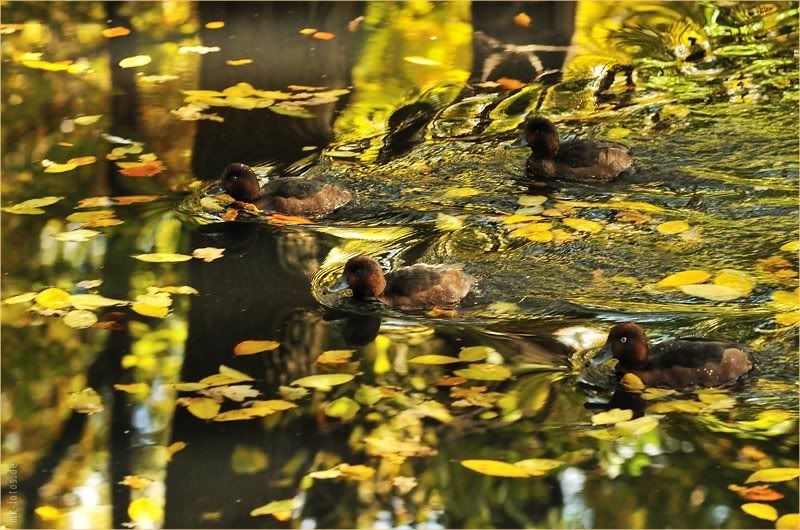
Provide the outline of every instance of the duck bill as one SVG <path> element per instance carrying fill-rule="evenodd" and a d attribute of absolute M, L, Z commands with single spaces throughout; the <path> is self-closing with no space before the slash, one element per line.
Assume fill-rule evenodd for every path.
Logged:
<path fill-rule="evenodd" d="M 604 363 L 613 358 L 613 356 L 610 342 L 607 342 L 597 355 L 596 355 L 588 361 L 588 366 L 595 366 L 600 365 Z"/>

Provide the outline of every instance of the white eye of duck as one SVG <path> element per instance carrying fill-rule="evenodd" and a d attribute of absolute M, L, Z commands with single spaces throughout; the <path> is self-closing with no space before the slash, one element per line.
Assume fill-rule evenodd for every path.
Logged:
<path fill-rule="evenodd" d="M 620 338 L 620 340 L 622 343 L 626 343 L 628 339 L 626 338 L 628 337 L 624 337 Z"/>

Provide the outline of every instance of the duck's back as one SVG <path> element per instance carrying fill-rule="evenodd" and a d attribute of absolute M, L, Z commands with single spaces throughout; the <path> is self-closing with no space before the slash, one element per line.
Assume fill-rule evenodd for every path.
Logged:
<path fill-rule="evenodd" d="M 613 179 L 633 165 L 633 159 L 627 146 L 613 142 L 585 140 L 573 140 L 562 143 L 555 158 L 555 169 L 558 175 L 577 180 L 593 180 L 608 181 Z"/>
<path fill-rule="evenodd" d="M 696 386 L 708 387 L 725 385 L 733 382 L 751 370 L 753 365 L 750 348 L 734 342 L 715 341 L 699 338 L 681 338 L 652 346 L 650 353 L 650 358 L 644 370 L 636 372 L 648 386 L 666 386 L 674 388 L 686 388 Z"/>
<path fill-rule="evenodd" d="M 348 191 L 316 179 L 307 179 L 296 177 L 285 177 L 272 180 L 262 188 L 262 207 L 270 210 L 289 215 L 312 216 L 324 215 L 345 204 L 350 201 L 351 195 Z"/>
<path fill-rule="evenodd" d="M 471 277 L 464 273 L 460 265 L 436 265 L 417 264 L 400 268 L 386 275 L 387 286 L 381 298 L 386 303 L 392 306 L 406 308 L 452 307 L 458 304 L 468 293 L 475 280 Z"/>

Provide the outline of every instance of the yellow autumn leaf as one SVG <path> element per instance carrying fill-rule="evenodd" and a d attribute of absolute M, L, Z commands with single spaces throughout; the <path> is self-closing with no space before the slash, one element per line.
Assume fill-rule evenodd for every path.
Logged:
<path fill-rule="evenodd" d="M 497 352 L 493 348 L 486 346 L 473 346 L 464 348 L 459 352 L 458 356 L 461 361 L 470 362 L 477 362 L 486 359 L 491 354 Z"/>
<path fill-rule="evenodd" d="M 234 348 L 234 354 L 238 356 L 255 354 L 261 352 L 274 350 L 280 346 L 280 342 L 268 340 L 256 341 L 258 340 L 248 340 L 238 343 Z"/>
<path fill-rule="evenodd" d="M 610 429 L 613 434 L 624 435 L 640 435 L 651 431 L 657 427 L 659 422 L 657 418 L 653 416 L 644 416 L 639 418 L 617 423 Z"/>
<path fill-rule="evenodd" d="M 53 521 L 62 516 L 61 511 L 57 508 L 49 505 L 46 505 L 35 508 L 34 513 L 43 521 Z"/>
<path fill-rule="evenodd" d="M 69 304 L 78 309 L 84 309 L 91 310 L 103 307 L 128 304 L 128 302 L 121 300 L 108 298 L 97 294 L 77 294 L 75 295 L 69 295 L 68 302 Z"/>
<path fill-rule="evenodd" d="M 299 33 L 305 35 L 312 35 L 318 31 L 316 28 L 304 28 L 300 30 L 299 29 Z"/>
<path fill-rule="evenodd" d="M 542 219 L 542 217 L 537 215 L 529 215 L 513 214 L 515 215 L 510 215 L 503 218 L 502 223 L 511 225 L 516 224 L 525 223 Z"/>
<path fill-rule="evenodd" d="M 255 509 L 250 512 L 250 516 L 269 515 L 274 515 L 279 513 L 288 512 L 290 513 L 300 505 L 299 501 L 295 498 L 277 501 L 273 501 Z"/>
<path fill-rule="evenodd" d="M 778 517 L 778 513 L 776 509 L 770 505 L 762 503 L 746 503 L 741 506 L 742 511 L 754 517 L 770 521 L 775 521 Z"/>
<path fill-rule="evenodd" d="M 335 364 L 348 361 L 351 357 L 355 350 L 328 350 L 319 355 L 315 361 L 318 364 Z"/>
<path fill-rule="evenodd" d="M 100 395 L 93 388 L 87 388 L 77 392 L 71 393 L 68 397 L 67 402 L 68 406 L 77 412 L 91 415 L 92 414 L 100 412 L 104 409 Z"/>
<path fill-rule="evenodd" d="M 224 27 L 226 22 L 222 21 L 212 21 L 207 23 L 206 22 L 205 27 L 208 29 L 219 29 Z"/>
<path fill-rule="evenodd" d="M 227 64 L 231 66 L 240 66 L 249 64 L 253 63 L 253 59 L 236 59 L 234 60 L 227 60 L 226 63 Z"/>
<path fill-rule="evenodd" d="M 574 230 L 581 232 L 585 232 L 594 234 L 602 231 L 603 225 L 597 222 L 584 219 L 574 218 L 565 218 L 561 221 L 566 225 Z"/>
<path fill-rule="evenodd" d="M 625 390 L 632 391 L 640 391 L 645 389 L 645 385 L 639 377 L 632 373 L 627 373 L 622 377 L 621 381 L 621 385 Z"/>
<path fill-rule="evenodd" d="M 228 421 L 236 421 L 249 420 L 258 417 L 263 417 L 273 413 L 274 411 L 263 409 L 255 409 L 251 407 L 246 407 L 246 408 L 231 410 L 226 412 L 220 413 L 213 417 L 213 421 L 219 422 Z"/>
<path fill-rule="evenodd" d="M 775 322 L 783 326 L 792 326 L 800 323 L 800 312 L 795 311 L 789 312 L 779 313 L 775 315 Z"/>
<path fill-rule="evenodd" d="M 525 470 L 512 464 L 504 462 L 491 460 L 465 460 L 460 462 L 461 465 L 473 471 L 486 475 L 501 477 L 518 478 L 528 478 L 529 476 Z"/>
<path fill-rule="evenodd" d="M 84 116 L 77 117 L 72 121 L 79 125 L 90 125 L 96 123 L 103 115 L 86 115 Z"/>
<path fill-rule="evenodd" d="M 796 252 L 800 251 L 800 241 L 795 240 L 784 244 L 780 248 L 781 251 L 792 252 L 796 253 Z"/>
<path fill-rule="evenodd" d="M 195 416 L 202 419 L 211 419 L 219 413 L 220 405 L 218 402 L 213 399 L 202 397 L 196 398 L 180 398 L 183 399 L 188 399 L 188 411 Z"/>
<path fill-rule="evenodd" d="M 758 470 L 750 475 L 744 483 L 761 482 L 781 482 L 795 479 L 800 477 L 800 468 L 770 468 L 768 469 Z"/>
<path fill-rule="evenodd" d="M 145 383 L 133 383 L 131 384 L 115 384 L 114 387 L 117 390 L 131 394 L 146 394 L 150 392 L 150 386 Z"/>
<path fill-rule="evenodd" d="M 196 249 L 192 253 L 192 257 L 199 259 L 201 259 L 206 262 L 210 262 L 223 257 L 224 249 L 212 247 L 205 247 Z"/>
<path fill-rule="evenodd" d="M 679 289 L 686 294 L 692 296 L 715 301 L 729 301 L 747 295 L 736 288 L 715 284 L 690 284 L 679 286 Z"/>
<path fill-rule="evenodd" d="M 135 475 L 126 475 L 123 479 L 119 484 L 127 486 L 133 489 L 143 489 L 150 485 L 152 481 L 146 478 Z"/>
<path fill-rule="evenodd" d="M 6 299 L 2 300 L 2 305 L 9 305 L 23 303 L 33 301 L 37 297 L 38 293 L 34 292 L 29 292 L 16 295 L 12 296 Z"/>
<path fill-rule="evenodd" d="M 800 295 L 797 289 L 790 291 L 781 290 L 773 292 L 769 305 L 779 311 L 792 311 L 800 309 Z"/>
<path fill-rule="evenodd" d="M 482 191 L 474 188 L 464 187 L 458 188 L 450 188 L 444 193 L 444 197 L 451 198 L 462 198 L 474 196 L 483 193 Z"/>
<path fill-rule="evenodd" d="M 237 381 L 254 381 L 253 377 L 252 377 L 247 374 L 224 365 L 219 365 L 219 374 L 228 377 Z"/>
<path fill-rule="evenodd" d="M 690 225 L 685 221 L 669 221 L 658 225 L 656 229 L 660 234 L 670 235 L 682 233 L 690 229 Z"/>
<path fill-rule="evenodd" d="M 132 521 L 139 524 L 146 523 L 161 523 L 164 514 L 161 505 L 154 500 L 146 497 L 142 497 L 132 501 L 129 505 L 128 510 L 128 515 Z"/>
<path fill-rule="evenodd" d="M 97 316 L 90 311 L 84 310 L 72 310 L 65 315 L 62 319 L 63 323 L 71 328 L 80 329 L 88 328 L 94 325 L 98 320 Z"/>
<path fill-rule="evenodd" d="M 89 165 L 94 163 L 98 160 L 93 156 L 85 156 L 81 157 L 73 158 L 67 161 L 67 164 L 75 164 L 76 166 Z"/>
<path fill-rule="evenodd" d="M 116 27 L 107 28 L 101 31 L 101 36 L 108 38 L 112 38 L 124 36 L 130 34 L 130 29 L 120 26 L 114 26 Z"/>
<path fill-rule="evenodd" d="M 123 68 L 131 68 L 144 66 L 150 63 L 152 59 L 149 55 L 137 55 L 139 56 L 134 56 L 123 59 L 119 62 L 119 66 Z"/>
<path fill-rule="evenodd" d="M 208 385 L 202 383 L 186 382 L 178 382 L 174 383 L 164 383 L 162 386 L 166 388 L 181 392 L 188 392 L 200 390 L 204 389 L 208 387 Z"/>
<path fill-rule="evenodd" d="M 354 374 L 320 374 L 304 377 L 296 380 L 291 383 L 292 385 L 318 389 L 321 390 L 326 390 L 333 386 L 344 384 L 354 379 Z"/>
<path fill-rule="evenodd" d="M 35 299 L 37 304 L 42 307 L 49 309 L 57 309 L 69 305 L 69 293 L 59 288 L 49 288 L 38 293 Z"/>
<path fill-rule="evenodd" d="M 144 316 L 156 318 L 165 318 L 169 312 L 169 307 L 161 305 L 154 305 L 142 303 L 134 303 L 131 307 L 132 310 L 137 313 Z"/>
<path fill-rule="evenodd" d="M 750 294 L 756 283 L 755 280 L 749 275 L 743 272 L 732 269 L 723 269 L 713 280 L 713 284 L 729 287 L 738 290 L 744 295 Z"/>
<path fill-rule="evenodd" d="M 352 465 L 344 463 L 336 467 L 341 472 L 342 476 L 351 480 L 360 481 L 366 480 L 374 476 L 375 472 L 373 468 L 363 465 Z"/>
<path fill-rule="evenodd" d="M 44 171 L 46 173 L 61 173 L 69 171 L 74 170 L 78 165 L 74 163 L 67 163 L 63 164 L 53 164 L 46 167 Z"/>
<path fill-rule="evenodd" d="M 514 463 L 514 466 L 522 469 L 530 476 L 534 477 L 543 475 L 563 465 L 562 461 L 551 459 L 532 458 L 520 461 Z"/>
<path fill-rule="evenodd" d="M 782 516 L 776 521 L 775 526 L 776 530 L 796 530 L 800 528 L 800 514 L 796 513 L 786 514 Z"/>
<path fill-rule="evenodd" d="M 701 270 L 687 270 L 672 274 L 659 281 L 656 285 L 660 287 L 677 287 L 692 284 L 699 284 L 708 280 L 711 276 L 707 271 Z"/>
<path fill-rule="evenodd" d="M 656 403 L 648 407 L 648 411 L 652 413 L 668 413 L 675 412 L 679 413 L 698 414 L 705 411 L 707 407 L 705 403 L 691 400 L 672 400 L 663 402 Z"/>
<path fill-rule="evenodd" d="M 163 286 L 161 287 L 155 287 L 155 290 L 172 294 L 189 295 L 195 295 L 200 293 L 196 289 L 190 286 Z"/>
<path fill-rule="evenodd" d="M 184 449 L 187 445 L 187 443 L 182 441 L 178 441 L 171 444 L 167 447 L 168 457 L 168 461 L 178 452 Z"/>
<path fill-rule="evenodd" d="M 56 240 L 64 242 L 84 242 L 100 234 L 100 232 L 86 229 L 80 229 L 76 230 L 57 233 L 53 236 Z"/>
<path fill-rule="evenodd" d="M 254 401 L 251 406 L 253 408 L 266 408 L 275 411 L 282 411 L 289 410 L 293 408 L 297 408 L 297 405 L 289 401 L 282 400 L 278 399 L 272 399 L 270 400 L 264 400 Z"/>
<path fill-rule="evenodd" d="M 151 253 L 131 256 L 135 259 L 146 262 L 155 263 L 182 262 L 192 259 L 192 257 L 184 254 L 166 253 Z"/>
<path fill-rule="evenodd" d="M 633 411 L 629 409 L 623 409 L 615 408 L 610 410 L 592 415 L 591 420 L 593 425 L 602 425 L 613 424 L 632 419 L 633 415 Z"/>
<path fill-rule="evenodd" d="M 329 403 L 324 407 L 324 411 L 327 416 L 339 418 L 346 421 L 353 419 L 361 408 L 359 404 L 351 398 L 344 396 Z"/>
<path fill-rule="evenodd" d="M 455 375 L 473 380 L 498 381 L 504 380 L 510 378 L 512 374 L 510 370 L 503 366 L 492 364 L 471 364 L 468 368 L 455 371 Z"/>
<path fill-rule="evenodd" d="M 454 357 L 442 355 L 422 355 L 408 360 L 409 363 L 421 364 L 434 365 L 438 365 L 462 362 L 462 360 Z"/>

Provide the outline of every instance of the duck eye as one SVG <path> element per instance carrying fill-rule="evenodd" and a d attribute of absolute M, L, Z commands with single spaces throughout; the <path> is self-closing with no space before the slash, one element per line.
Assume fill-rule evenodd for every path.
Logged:
<path fill-rule="evenodd" d="M 622 337 L 621 339 L 620 337 L 620 342 L 625 343 L 626 343 L 628 339 L 626 338 L 628 337 Z"/>

